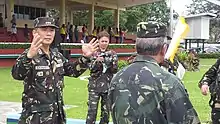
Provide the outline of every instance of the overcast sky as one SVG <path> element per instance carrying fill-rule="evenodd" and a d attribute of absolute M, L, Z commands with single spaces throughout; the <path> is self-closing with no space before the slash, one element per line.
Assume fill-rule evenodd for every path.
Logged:
<path fill-rule="evenodd" d="M 186 6 L 192 3 L 192 0 L 172 0 L 173 8 L 174 10 L 178 12 L 178 13 L 184 11 L 182 10 L 186 10 Z"/>

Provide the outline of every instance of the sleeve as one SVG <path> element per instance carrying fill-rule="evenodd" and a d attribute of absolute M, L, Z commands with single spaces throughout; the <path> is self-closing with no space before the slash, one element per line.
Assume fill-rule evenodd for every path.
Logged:
<path fill-rule="evenodd" d="M 124 117 L 124 113 L 127 109 L 128 107 L 129 109 L 129 104 L 127 101 L 125 104 L 125 99 L 121 97 L 123 97 L 129 98 L 127 97 L 131 94 L 127 91 L 123 92 L 123 96 L 120 93 L 119 89 L 116 88 L 117 80 L 114 79 L 114 77 L 111 81 L 108 93 L 108 97 L 110 105 L 111 116 L 112 118 L 113 124 L 126 124 L 126 120 L 128 124 L 130 121 Z"/>
<path fill-rule="evenodd" d="M 212 67 L 204 74 L 202 78 L 199 82 L 198 86 L 199 86 L 200 89 L 202 85 L 205 84 L 209 85 L 210 86 L 213 81 L 215 81 L 217 75 L 217 71 L 219 67 L 220 61 L 220 60 L 219 58 L 213 66 L 212 64 Z"/>
<path fill-rule="evenodd" d="M 184 87 L 180 81 L 177 81 L 172 88 L 168 90 L 168 92 L 165 96 L 165 100 L 166 114 L 167 122 L 170 123 L 174 123 L 191 124 L 200 124 L 200 121 L 198 117 L 197 113 L 193 107 L 186 92 Z"/>
<path fill-rule="evenodd" d="M 11 72 L 13 78 L 17 80 L 24 80 L 27 75 L 28 75 L 28 71 L 30 70 L 32 66 L 31 65 L 32 59 L 28 58 L 27 55 L 28 50 L 24 51 L 17 59 L 15 65 L 13 65 Z"/>
<path fill-rule="evenodd" d="M 112 67 L 110 69 L 112 74 L 113 73 L 117 73 L 118 69 L 118 57 L 115 51 L 112 51 L 113 62 L 112 63 Z"/>
<path fill-rule="evenodd" d="M 63 57 L 64 61 L 64 68 L 65 74 L 63 75 L 73 77 L 78 77 L 86 71 L 89 66 L 88 65 L 89 61 L 90 63 L 90 59 L 86 57 L 82 56 L 79 58 L 74 62 L 72 62 Z"/>

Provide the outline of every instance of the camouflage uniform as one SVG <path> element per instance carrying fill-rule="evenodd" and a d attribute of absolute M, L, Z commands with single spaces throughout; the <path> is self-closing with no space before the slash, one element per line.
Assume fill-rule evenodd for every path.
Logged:
<path fill-rule="evenodd" d="M 88 97 L 88 111 L 86 123 L 89 124 L 95 124 L 97 113 L 98 105 L 100 97 L 101 97 L 101 117 L 100 124 L 107 124 L 109 121 L 109 102 L 107 98 L 108 94 L 109 84 L 113 76 L 113 74 L 117 72 L 117 68 L 118 68 L 117 64 L 118 60 L 117 56 L 115 52 L 111 50 L 107 50 L 104 52 L 102 52 L 99 50 L 93 55 L 90 67 L 90 75 L 88 87 L 89 96 Z M 96 61 L 96 59 L 98 56 L 103 56 L 104 58 L 104 63 Z"/>
<path fill-rule="evenodd" d="M 174 75 L 162 69 L 159 65 L 156 60 L 146 55 L 137 55 L 133 63 L 128 66 L 117 73 L 113 78 L 110 84 L 109 96 L 111 103 L 112 115 L 113 123 L 116 124 L 199 124 L 200 122 L 197 114 L 190 101 L 187 93 L 185 90 L 184 86 L 178 78 Z M 141 35 L 141 38 L 152 38 L 156 37 L 165 36 L 159 26 L 155 24 L 150 25 L 146 24 L 143 32 L 145 33 L 148 32 L 153 35 Z"/>
<path fill-rule="evenodd" d="M 214 124 L 219 124 L 220 122 L 220 83 L 219 85 L 220 81 L 220 60 L 219 58 L 213 66 L 212 64 L 212 67 L 204 74 L 202 78 L 199 82 L 199 88 L 203 87 L 202 86 L 202 85 L 207 84 L 209 87 L 211 95 L 211 98 L 209 102 L 211 108 L 212 108 L 211 112 L 211 116 L 212 122 Z"/>
<path fill-rule="evenodd" d="M 84 57 L 80 57 L 75 63 L 71 62 L 64 58 L 62 54 L 56 49 L 50 49 L 50 54 L 49 56 L 44 53 L 43 50 L 39 49 L 37 55 L 31 59 L 27 57 L 28 49 L 22 53 L 18 58 L 16 63 L 12 69 L 12 75 L 14 79 L 19 80 L 24 80 L 24 90 L 22 94 L 22 107 L 23 109 L 18 123 L 21 124 L 61 124 L 66 123 L 66 118 L 63 106 L 64 106 L 63 97 L 64 80 L 64 76 L 78 77 L 87 69 L 90 59 Z M 42 22 L 42 20 L 39 21 Z"/>

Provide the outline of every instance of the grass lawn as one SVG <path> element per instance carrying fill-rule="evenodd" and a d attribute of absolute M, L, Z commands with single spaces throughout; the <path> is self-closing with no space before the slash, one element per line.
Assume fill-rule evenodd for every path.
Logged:
<path fill-rule="evenodd" d="M 201 59 L 201 65 L 205 65 L 200 67 L 200 71 L 198 72 L 187 72 L 184 77 L 183 81 L 189 93 L 190 97 L 190 98 L 200 117 L 200 118 L 203 122 L 206 121 L 210 120 L 210 109 L 208 105 L 209 97 L 210 96 L 202 96 L 197 84 L 200 79 L 205 72 L 210 66 L 206 66 L 211 65 L 215 63 L 216 60 L 212 59 Z M 65 83 L 64 96 L 65 104 L 77 106 L 67 110 L 67 114 L 68 118 L 84 119 L 86 118 L 87 108 L 87 81 L 83 81 L 77 78 L 77 79 L 73 78 L 65 77 Z M 12 78 L 10 74 L 10 68 L 0 68 L 1 81 L 0 84 L 0 101 L 4 101 L 21 102 L 21 94 L 23 90 L 23 86 L 22 82 L 17 81 Z M 88 75 L 89 73 L 87 72 L 83 75 Z M 99 116 L 101 114 L 98 114 L 98 118 Z"/>

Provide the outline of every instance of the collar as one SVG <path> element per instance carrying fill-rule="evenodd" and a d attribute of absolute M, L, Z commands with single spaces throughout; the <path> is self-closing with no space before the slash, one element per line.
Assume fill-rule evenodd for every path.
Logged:
<path fill-rule="evenodd" d="M 109 51 L 108 48 L 104 51 L 101 51 L 101 49 L 96 50 L 99 52 L 104 52 Z"/>
<path fill-rule="evenodd" d="M 134 58 L 134 63 L 137 62 L 146 62 L 154 64 L 159 66 L 159 65 L 155 59 L 149 56 L 143 55 L 137 55 L 135 59 Z"/>
<path fill-rule="evenodd" d="M 58 51 L 55 47 L 55 49 L 50 48 L 49 51 L 50 51 L 50 55 L 49 53 L 51 59 L 55 58 L 56 57 L 60 57 L 59 53 L 58 55 Z M 40 57 L 44 57 L 42 56 L 47 57 L 47 54 L 41 49 L 38 50 L 38 54 Z"/>

